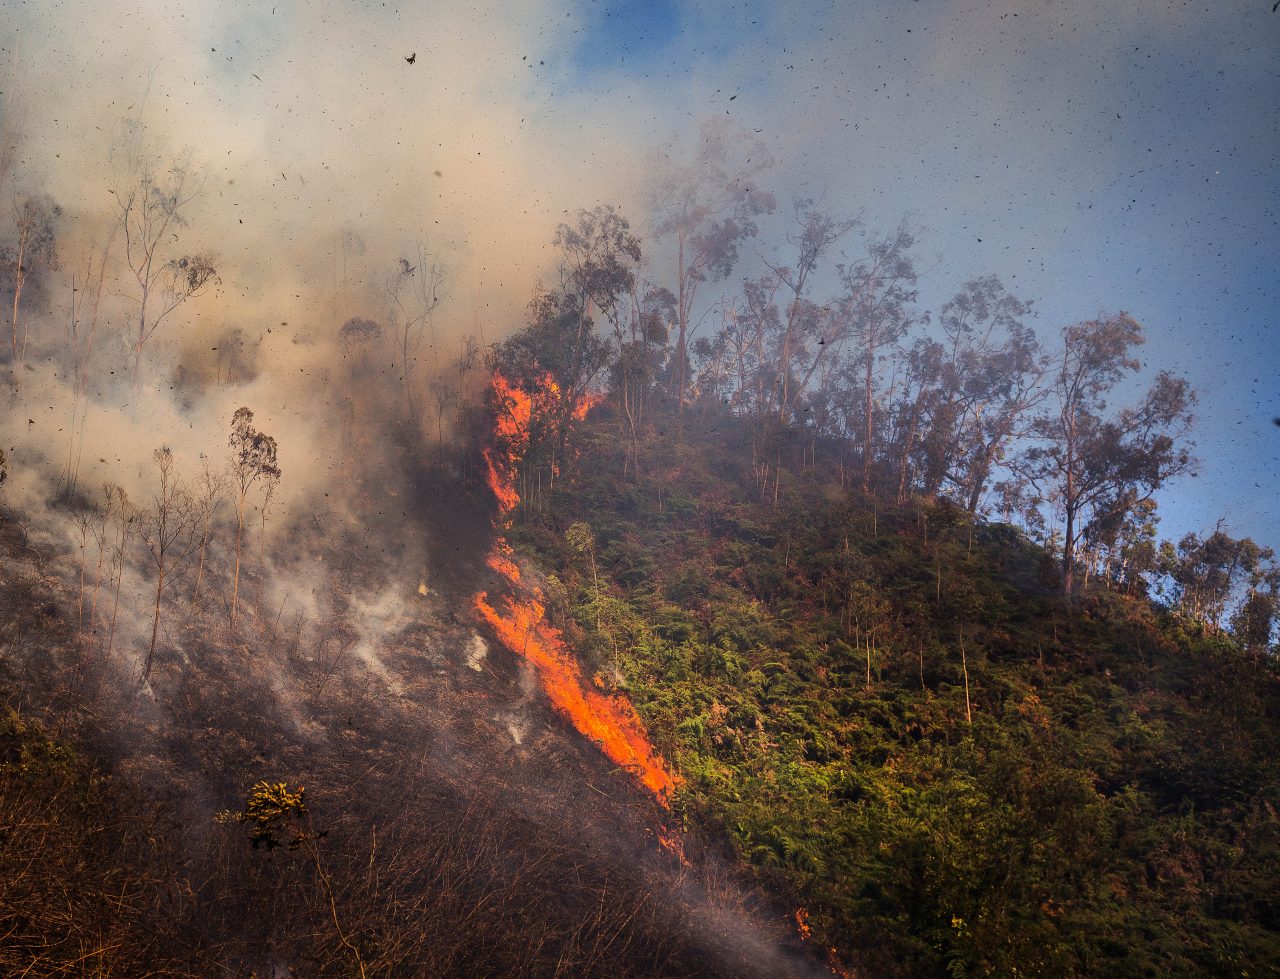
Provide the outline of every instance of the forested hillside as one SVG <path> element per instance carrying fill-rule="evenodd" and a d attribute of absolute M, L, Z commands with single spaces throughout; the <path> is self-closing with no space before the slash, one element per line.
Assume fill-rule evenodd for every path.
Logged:
<path fill-rule="evenodd" d="M 205 177 L 194 162 L 150 147 L 140 116 L 125 127 L 105 215 L 69 213 L 44 191 L 15 192 L 0 238 L 0 298 L 6 313 L 0 506 L 0 971 L 17 975 L 330 976 L 1194 976 L 1280 973 L 1279 570 L 1273 550 L 1206 513 L 1198 530 L 1162 539 L 1160 510 L 1196 472 L 1195 390 L 1147 342 L 1157 331 L 1119 309 L 1048 324 L 999 276 L 926 267 L 924 233 L 907 221 L 887 231 L 805 197 L 779 208 L 761 141 L 709 123 L 688 160 L 668 159 L 647 178 L 644 234 L 616 204 L 566 211 L 525 315 L 482 331 L 483 300 L 449 297 L 450 269 L 424 241 L 370 247 L 352 226 L 338 227 L 241 323 L 232 293 L 253 277 L 189 241 Z"/>
<path fill-rule="evenodd" d="M 580 475 L 523 524 L 517 540 L 544 567 L 550 615 L 583 650 L 602 684 L 626 691 L 684 783 L 675 806 L 686 826 L 752 868 L 759 882 L 793 902 L 807 933 L 865 965 L 868 975 L 1257 975 L 1280 968 L 1276 751 L 1280 749 L 1275 655 L 1245 649 L 1233 636 L 1153 603 L 1144 592 L 1102 581 L 1064 603 L 1056 561 L 1013 526 L 976 519 L 947 501 L 884 502 L 843 485 L 833 467 L 796 468 L 764 502 L 745 467 L 742 429 L 700 430 L 632 456 L 618 448 L 619 419 L 603 411 L 581 434 Z"/>
<path fill-rule="evenodd" d="M 992 278 L 970 281 L 933 318 L 917 308 L 910 233 L 868 238 L 865 260 L 837 265 L 839 290 L 823 302 L 808 295 L 824 256 L 852 227 L 803 204 L 796 210 L 795 265 L 774 268 L 721 303 L 719 329 L 686 349 L 680 297 L 644 286 L 635 270 L 640 242 L 617 212 L 597 208 L 560 227 L 561 281 L 531 306 L 531 325 L 496 350 L 490 408 L 498 418 L 497 454 L 514 446 L 519 482 L 508 539 L 538 569 L 547 617 L 582 652 L 597 684 L 628 696 L 679 780 L 673 808 L 685 822 L 795 906 L 798 929 L 833 954 L 883 975 L 1193 975 L 1276 969 L 1277 776 L 1276 567 L 1271 550 L 1223 529 L 1161 543 L 1156 498 L 1172 476 L 1195 467 L 1187 439 L 1195 393 L 1168 372 L 1135 388 L 1143 327 L 1124 313 L 1067 326 L 1049 350 L 1023 322 L 1030 310 Z M 737 211 L 682 239 L 681 292 L 712 276 L 706 255 L 732 248 L 754 198 L 740 196 Z M 578 412 L 581 395 L 604 381 L 601 406 Z M 600 319 L 614 326 L 614 343 L 583 327 Z"/>

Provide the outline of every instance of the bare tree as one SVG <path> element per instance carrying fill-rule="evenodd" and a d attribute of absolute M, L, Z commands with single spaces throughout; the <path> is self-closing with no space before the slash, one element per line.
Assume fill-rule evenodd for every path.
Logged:
<path fill-rule="evenodd" d="M 671 382 L 682 419 L 688 378 L 688 348 L 692 336 L 691 313 L 700 284 L 726 278 L 737 263 L 739 245 L 756 233 L 755 217 L 774 211 L 774 196 L 758 188 L 757 180 L 772 164 L 763 145 L 729 133 L 719 123 L 709 122 L 702 127 L 694 158 L 688 165 L 670 165 L 660 171 L 652 189 L 655 214 L 655 238 L 675 240 L 676 334 Z"/>
<path fill-rule="evenodd" d="M 34 271 L 51 267 L 56 263 L 55 242 L 57 226 L 62 213 L 61 207 L 48 194 L 31 194 L 21 197 L 15 196 L 13 203 L 14 239 L 11 249 L 6 249 L 1 256 L 7 269 L 12 269 L 12 304 L 10 312 L 10 334 L 13 380 L 15 388 L 19 385 L 20 373 L 27 343 L 25 324 L 20 317 L 22 291 L 29 275 Z"/>
<path fill-rule="evenodd" d="M 435 414 L 435 424 L 437 440 L 437 453 L 439 457 L 443 458 L 443 419 L 448 410 L 460 398 L 460 387 L 458 379 L 450 374 L 441 373 L 433 377 L 429 383 Z"/>
<path fill-rule="evenodd" d="M 90 536 L 97 517 L 96 508 L 93 504 L 83 499 L 73 501 L 72 516 L 76 532 L 80 557 L 79 562 L 77 616 L 78 628 L 82 641 L 84 637 L 84 608 L 87 549 Z"/>
<path fill-rule="evenodd" d="M 112 508 L 115 520 L 110 556 L 111 575 L 114 581 L 113 605 L 109 629 L 108 641 L 105 654 L 108 658 L 113 650 L 114 636 L 118 615 L 121 586 L 128 553 L 130 539 L 137 527 L 139 515 L 136 509 L 129 500 L 123 488 L 117 485 L 108 484 L 105 489 L 109 499 L 115 500 Z"/>
<path fill-rule="evenodd" d="M 227 478 L 226 473 L 213 469 L 207 456 L 201 453 L 202 468 L 196 479 L 195 501 L 198 517 L 199 528 L 197 534 L 199 556 L 196 576 L 192 597 L 193 606 L 198 601 L 205 566 L 208 546 L 212 540 L 212 528 L 213 518 L 222 501 L 227 489 Z"/>
<path fill-rule="evenodd" d="M 85 635 L 91 636 L 95 635 L 97 605 L 102 581 L 103 567 L 107 560 L 110 549 L 109 545 L 110 529 L 116 503 L 111 484 L 107 483 L 103 487 L 103 503 L 96 508 L 97 519 L 90 529 L 97 549 L 97 555 L 90 609 L 89 624 Z"/>
<path fill-rule="evenodd" d="M 391 311 L 390 319 L 399 359 L 408 415 L 417 418 L 414 380 L 424 333 L 432 353 L 432 376 L 438 375 L 438 352 L 433 321 L 434 313 L 444 297 L 445 270 L 439 259 L 431 254 L 424 243 L 418 241 L 414 258 L 399 258 L 395 271 L 389 276 L 386 289 Z"/>
<path fill-rule="evenodd" d="M 259 509 L 261 527 L 259 560 L 265 562 L 266 525 L 267 517 L 272 505 L 279 482 L 279 472 L 268 474 L 264 477 L 262 485 L 262 499 Z"/>
<path fill-rule="evenodd" d="M 258 483 L 270 485 L 282 475 L 277 465 L 277 444 L 274 438 L 259 431 L 252 426 L 253 412 L 245 406 L 236 411 L 232 419 L 230 477 L 236 492 L 237 527 L 235 553 L 235 563 L 230 618 L 232 625 L 236 623 L 240 570 L 241 566 L 245 508 L 250 491 Z"/>
<path fill-rule="evenodd" d="M 159 492 L 153 495 L 151 505 L 142 513 L 142 536 L 156 571 L 156 595 L 151 638 L 140 682 L 145 684 L 150 677 L 158 632 L 165 582 L 197 546 L 197 538 L 193 531 L 197 521 L 197 508 L 194 499 L 175 471 L 172 452 L 166 445 L 152 453 L 159 472 Z"/>
<path fill-rule="evenodd" d="M 185 211 L 202 189 L 204 180 L 192 171 L 190 154 L 172 162 L 166 171 L 147 157 L 138 157 L 124 177 L 118 178 L 109 191 L 114 197 L 117 223 L 124 241 L 125 260 L 133 281 L 127 294 L 136 309 L 136 326 L 130 344 L 135 390 L 140 386 L 143 354 L 147 344 L 166 317 L 186 301 L 201 294 L 211 282 L 218 281 L 214 258 L 205 254 L 176 254 L 177 231 L 187 226 Z"/>
<path fill-rule="evenodd" d="M 66 497 L 74 494 L 78 478 L 84 428 L 88 410 L 87 399 L 91 363 L 99 322 L 105 275 L 114 236 L 112 235 L 98 248 L 91 246 L 85 252 L 81 269 L 72 273 L 66 307 L 66 335 L 71 381 L 72 400 L 67 459 L 60 480 L 61 491 Z"/>

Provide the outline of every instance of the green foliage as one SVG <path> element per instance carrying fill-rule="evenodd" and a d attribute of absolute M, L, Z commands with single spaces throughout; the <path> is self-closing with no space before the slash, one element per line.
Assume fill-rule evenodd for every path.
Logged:
<path fill-rule="evenodd" d="M 1280 750 L 1275 662 L 1152 605 L 1139 590 L 1093 587 L 1069 604 L 1060 599 L 1051 556 L 1007 525 L 985 525 L 954 506 L 924 503 L 890 507 L 813 477 L 796 481 L 774 507 L 761 503 L 728 447 L 652 448 L 633 470 L 600 448 L 609 438 L 587 431 L 583 440 L 596 454 L 551 508 L 519 533 L 566 584 L 574 626 L 589 649 L 604 630 L 618 647 L 626 687 L 657 744 L 685 779 L 676 806 L 688 822 L 721 842 L 768 887 L 808 913 L 814 937 L 883 976 L 1260 974 L 1280 962 L 1277 914 L 1280 780 L 1270 762 Z M 595 584 L 582 580 L 588 544 L 580 514 L 591 514 Z M 682 490 L 668 487 L 677 468 Z"/>
<path fill-rule="evenodd" d="M 287 783 L 260 781 L 252 787 L 246 797 L 245 808 L 239 812 L 218 814 L 221 822 L 235 821 L 245 825 L 254 849 L 264 846 L 270 850 L 282 845 L 281 836 L 287 837 L 285 841 L 290 849 L 296 849 L 309 839 L 309 830 L 302 824 L 310 818 L 304 799 L 305 788 L 299 787 L 296 792 L 289 790 Z"/>

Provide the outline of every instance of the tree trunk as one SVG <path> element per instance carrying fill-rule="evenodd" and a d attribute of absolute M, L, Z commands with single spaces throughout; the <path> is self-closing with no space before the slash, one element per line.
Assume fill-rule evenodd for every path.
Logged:
<path fill-rule="evenodd" d="M 192 604 L 195 605 L 198 601 L 199 592 L 206 558 L 207 542 L 207 526 L 202 534 L 197 574 L 193 591 Z"/>
<path fill-rule="evenodd" d="M 684 413 L 686 346 L 688 317 L 685 260 L 684 256 L 685 240 L 685 233 L 682 227 L 678 233 L 678 253 L 677 257 L 678 289 L 677 311 L 678 315 L 678 334 L 676 348 L 677 363 L 675 396 L 677 400 L 678 417 L 677 434 L 681 433 Z"/>
<path fill-rule="evenodd" d="M 1075 553 L 1074 540 L 1075 510 L 1074 506 L 1068 505 L 1066 512 L 1066 530 L 1063 549 L 1063 591 L 1066 598 L 1070 599 L 1073 593 Z"/>
<path fill-rule="evenodd" d="M 154 653 L 157 640 L 162 595 L 165 573 L 163 564 L 161 564 L 158 574 L 156 600 L 150 644 L 142 675 L 142 683 L 146 683 L 151 673 Z"/>
<path fill-rule="evenodd" d="M 245 496 L 242 492 L 239 500 L 237 510 L 237 529 L 235 555 L 235 563 L 233 577 L 233 592 L 231 605 L 230 618 L 231 626 L 235 625 L 237 615 L 238 593 L 238 585 L 241 561 L 243 526 L 243 515 L 245 503 Z"/>
<path fill-rule="evenodd" d="M 913 450 L 920 410 L 920 398 L 917 398 L 913 405 L 907 433 L 900 460 L 897 499 L 898 504 L 902 505 L 906 498 L 906 486 L 909 469 L 910 455 Z"/>
<path fill-rule="evenodd" d="M 862 479 L 862 489 L 864 493 L 869 492 L 869 486 L 872 450 L 873 426 L 873 380 L 874 344 L 868 344 L 864 386 L 864 408 L 865 412 Z"/>
<path fill-rule="evenodd" d="M 24 230 L 19 239 L 15 267 L 14 290 L 12 313 L 12 331 L 13 379 L 15 391 L 20 383 L 20 377 L 21 357 L 19 347 L 19 324 L 20 298 L 25 279 L 23 264 L 25 259 L 25 248 L 28 236 Z"/>
<path fill-rule="evenodd" d="M 967 509 L 970 514 L 975 514 L 981 498 L 991 467 L 991 458 L 993 451 L 990 446 L 983 450 L 981 459 L 973 472 L 969 498 L 967 505 Z"/>
<path fill-rule="evenodd" d="M 116 579 L 115 584 L 113 606 L 106 655 L 109 659 L 113 646 L 114 634 L 118 613 L 120 593 L 124 568 L 122 560 Z"/>

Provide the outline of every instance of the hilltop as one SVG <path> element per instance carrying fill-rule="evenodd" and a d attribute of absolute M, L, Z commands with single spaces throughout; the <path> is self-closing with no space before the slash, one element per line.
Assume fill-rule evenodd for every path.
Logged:
<path fill-rule="evenodd" d="M 724 416 L 675 436 L 676 418 L 633 455 L 617 414 L 601 408 L 579 432 L 572 474 L 520 516 L 511 540 L 545 569 L 548 613 L 582 653 L 600 683 L 632 698 L 657 747 L 684 781 L 674 807 L 690 831 L 706 838 L 796 908 L 802 932 L 873 975 L 1177 975 L 1259 973 L 1280 968 L 1278 776 L 1280 682 L 1275 655 L 1246 651 L 1230 633 L 1178 614 L 1138 589 L 1096 579 L 1070 601 L 1063 598 L 1057 560 L 1018 528 L 977 518 L 945 500 L 917 498 L 898 505 L 864 494 L 833 465 L 795 465 L 776 488 L 752 478 L 749 429 Z"/>

